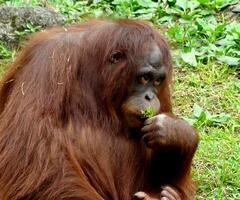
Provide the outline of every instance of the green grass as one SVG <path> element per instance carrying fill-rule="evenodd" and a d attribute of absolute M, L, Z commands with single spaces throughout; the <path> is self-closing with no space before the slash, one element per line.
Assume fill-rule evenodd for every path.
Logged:
<path fill-rule="evenodd" d="M 240 161 L 240 118 L 239 114 L 240 106 L 240 82 L 236 77 L 235 70 L 225 65 L 215 65 L 215 63 L 210 63 L 207 65 L 200 65 L 196 68 L 191 69 L 187 68 L 178 68 L 175 74 L 175 79 L 173 93 L 175 112 L 180 115 L 194 120 L 193 121 L 198 128 L 201 140 L 194 162 L 194 166 L 193 175 L 198 184 L 198 194 L 197 199 L 202 200 L 209 199 L 207 200 L 232 199 L 236 200 L 240 199 L 240 169 L 239 165 Z M 226 115 L 230 115 L 228 119 L 221 123 L 217 123 L 213 120 L 199 119 L 193 117 L 193 106 L 196 102 L 199 104 L 205 113 L 217 114 L 222 113 Z"/>
<path fill-rule="evenodd" d="M 237 200 L 240 199 L 240 181 L 239 177 L 240 171 L 239 165 L 240 161 L 239 154 L 240 149 L 239 138 L 235 135 L 230 135 L 222 130 L 218 128 L 212 128 L 208 134 L 201 132 L 201 141 L 194 164 L 194 168 L 195 168 L 193 173 L 196 180 L 198 180 L 198 199 L 209 200 L 227 199 L 228 200 L 233 199 Z"/>
<path fill-rule="evenodd" d="M 237 19 L 237 15 L 230 12 L 229 5 L 236 3 L 240 6 L 237 0 L 216 0 L 212 1 L 206 0 L 172 0 L 160 1 L 142 0 L 116 0 L 112 1 L 108 0 L 93 0 L 91 4 L 87 1 L 59 0 L 38 1 L 36 0 L 16 0 L 6 1 L 0 0 L 1 4 L 18 6 L 25 5 L 38 5 L 53 8 L 64 14 L 67 18 L 69 23 L 77 21 L 82 21 L 89 17 L 97 17 L 101 16 L 110 18 L 123 17 L 142 19 L 150 21 L 160 28 L 168 39 L 171 45 L 175 68 L 173 92 L 173 99 L 174 111 L 177 115 L 182 116 L 197 128 L 199 132 L 201 140 L 193 165 L 193 175 L 198 185 L 197 199 L 202 200 L 240 200 L 240 81 L 237 77 L 236 69 L 240 67 L 240 23 Z M 4 44 L 0 42 L 0 77 L 6 66 L 10 61 L 12 56 L 12 51 Z M 24 30 L 17 33 L 20 35 L 29 34 L 29 26 Z M 36 30 L 40 27 L 30 27 L 30 30 Z"/>

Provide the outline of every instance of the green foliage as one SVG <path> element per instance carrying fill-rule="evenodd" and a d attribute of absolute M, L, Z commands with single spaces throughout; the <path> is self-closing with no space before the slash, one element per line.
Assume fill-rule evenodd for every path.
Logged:
<path fill-rule="evenodd" d="M 240 195 L 239 191 L 240 181 L 239 177 L 240 171 L 239 165 L 240 161 L 240 155 L 239 157 L 240 148 L 239 137 L 235 137 L 224 132 L 218 129 L 212 129 L 211 134 L 201 134 L 201 141 L 197 153 L 197 159 L 194 163 L 194 168 L 197 170 L 194 170 L 193 174 L 196 179 L 201 181 L 198 185 L 198 192 L 197 200 L 236 200 L 240 199 Z"/>
<path fill-rule="evenodd" d="M 201 108 L 198 104 L 194 104 L 193 107 L 193 116 L 190 118 L 186 118 L 187 121 L 191 124 L 199 128 L 203 126 L 209 126 L 214 125 L 219 123 L 223 123 L 226 122 L 231 118 L 229 114 L 222 113 L 218 114 L 213 114 L 215 115 L 210 114 L 208 111 L 204 111 L 202 107 Z"/>
<path fill-rule="evenodd" d="M 179 66 L 184 65 L 196 67 L 198 63 L 207 63 L 212 60 L 214 60 L 220 63 L 225 63 L 232 67 L 240 64 L 240 28 L 239 30 L 240 23 L 232 18 L 226 22 L 226 18 L 229 18 L 228 13 L 224 15 L 218 11 L 237 2 L 236 0 L 217 0 L 213 1 L 199 0 L 168 0 L 162 1 L 140 0 L 134 0 L 130 1 L 126 0 L 114 0 L 112 1 L 96 0 L 92 2 L 89 8 L 89 15 L 96 16 L 124 17 L 149 20 L 158 25 L 166 25 L 168 29 L 165 35 L 170 39 L 171 43 L 175 43 L 178 47 L 174 53 L 180 59 L 175 63 Z"/>
<path fill-rule="evenodd" d="M 15 33 L 17 37 L 18 35 L 19 39 L 24 39 L 27 34 L 28 36 L 28 34 L 36 32 L 40 30 L 42 28 L 39 26 L 34 26 L 30 23 L 27 23 L 25 27 L 21 28 L 21 30 L 16 30 Z"/>
<path fill-rule="evenodd" d="M 149 107 L 141 111 L 142 118 L 149 118 L 154 116 L 156 112 L 152 107 Z"/>
<path fill-rule="evenodd" d="M 72 22 L 82 20 L 80 19 L 85 17 L 83 16 L 88 16 L 90 13 L 89 9 L 91 9 L 86 5 L 88 5 L 87 1 L 79 1 L 65 0 L 67 1 L 63 1 L 60 3 L 56 4 L 56 8 L 63 14 L 67 17 L 69 23 Z M 60 0 L 55 0 L 58 1 Z"/>
<path fill-rule="evenodd" d="M 45 0 L 39 0 L 41 1 L 37 0 L 2 0 L 5 4 L 6 5 L 10 5 L 8 6 L 12 5 L 16 6 L 29 5 L 37 6 L 41 6 L 42 4 Z"/>
<path fill-rule="evenodd" d="M 240 117 L 239 113 L 240 107 L 240 82 L 237 78 L 236 73 L 236 67 L 230 67 L 227 65 L 211 61 L 207 64 L 202 64 L 198 63 L 197 67 L 193 68 L 177 68 L 173 94 L 174 103 L 173 107 L 175 112 L 182 116 L 197 128 L 200 136 L 200 142 L 196 157 L 195 156 L 193 174 L 198 183 L 197 200 L 204 200 L 208 199 L 212 200 L 225 199 L 235 200 L 240 199 L 239 187 L 240 185 L 239 178 L 240 170 L 239 165 L 240 159 L 239 155 L 240 149 Z"/>
<path fill-rule="evenodd" d="M 7 59 L 11 57 L 12 55 L 12 50 L 8 47 L 7 46 L 7 45 L 2 42 L 0 42 L 0 59 Z"/>

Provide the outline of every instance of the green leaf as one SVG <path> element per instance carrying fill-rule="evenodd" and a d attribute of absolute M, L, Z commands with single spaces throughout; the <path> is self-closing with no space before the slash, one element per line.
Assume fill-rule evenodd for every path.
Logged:
<path fill-rule="evenodd" d="M 198 118 L 201 114 L 203 112 L 203 108 L 199 106 L 199 105 L 195 103 L 193 106 L 193 113 L 194 117 L 197 117 Z"/>
<path fill-rule="evenodd" d="M 207 111 L 205 111 L 206 118 L 207 120 L 211 120 L 213 116 Z"/>
<path fill-rule="evenodd" d="M 216 115 L 212 117 L 212 121 L 216 122 L 217 123 L 222 123 L 227 121 L 231 118 L 230 115 L 223 113 L 218 114 L 220 115 Z"/>
<path fill-rule="evenodd" d="M 235 45 L 235 41 L 234 41 L 233 37 L 228 36 L 228 37 L 218 40 L 214 43 L 217 45 L 224 46 L 226 47 L 227 46 L 234 46 Z"/>
<path fill-rule="evenodd" d="M 152 107 L 147 107 L 149 108 L 145 108 L 145 109 L 141 111 L 142 118 L 149 118 L 154 116 L 156 112 Z"/>
<path fill-rule="evenodd" d="M 165 16 L 163 17 L 162 17 L 157 20 L 159 23 L 170 22 L 171 22 L 171 21 L 173 18 L 173 16 Z"/>
<path fill-rule="evenodd" d="M 184 11 L 188 9 L 190 9 L 192 11 L 200 6 L 200 3 L 198 1 L 194 0 L 191 1 L 187 0 L 177 0 L 176 3 L 176 5 L 183 9 Z"/>
<path fill-rule="evenodd" d="M 168 29 L 167 34 L 168 34 L 170 38 L 175 39 L 177 42 L 182 43 L 184 40 L 184 27 L 179 25 L 174 25 L 176 26 L 170 26 Z"/>
<path fill-rule="evenodd" d="M 234 86 L 238 89 L 240 89 L 240 81 L 239 81 L 235 83 L 234 82 Z"/>
<path fill-rule="evenodd" d="M 183 9 L 184 10 L 185 10 L 189 7 L 187 7 L 188 0 L 177 0 L 176 3 L 176 5 Z"/>
<path fill-rule="evenodd" d="M 192 66 L 196 67 L 197 65 L 196 55 L 194 50 L 190 51 L 192 52 L 184 53 L 182 51 L 181 55 L 181 59 L 182 58 L 184 62 Z"/>
<path fill-rule="evenodd" d="M 6 46 L 8 45 L 4 45 L 1 41 L 0 44 L 0 59 L 4 59 L 9 58 L 11 57 L 12 53 L 11 49 Z"/>
<path fill-rule="evenodd" d="M 188 5 L 187 3 L 188 9 L 189 7 L 191 11 L 192 11 L 199 7 L 200 5 L 201 4 L 197 1 L 188 1 Z"/>
<path fill-rule="evenodd" d="M 148 8 L 151 7 L 156 7 L 157 5 L 158 4 L 150 0 L 137 0 L 137 2 L 140 6 Z"/>
<path fill-rule="evenodd" d="M 205 112 L 201 112 L 200 116 L 198 118 L 198 122 L 204 123 L 207 119 L 207 117 Z"/>
<path fill-rule="evenodd" d="M 113 5 L 120 5 L 126 3 L 126 0 L 115 0 L 111 2 Z"/>
<path fill-rule="evenodd" d="M 96 4 L 101 2 L 103 0 L 93 0 L 93 4 Z"/>
<path fill-rule="evenodd" d="M 204 4 L 209 3 L 209 0 L 198 0 L 199 3 Z"/>
<path fill-rule="evenodd" d="M 197 121 L 197 119 L 195 118 L 188 118 L 184 117 L 183 119 L 186 120 L 192 127 Z"/>
<path fill-rule="evenodd" d="M 218 61 L 228 64 L 230 66 L 234 66 L 239 65 L 240 61 L 239 63 L 240 59 L 239 58 L 228 56 L 218 56 L 217 59 Z"/>

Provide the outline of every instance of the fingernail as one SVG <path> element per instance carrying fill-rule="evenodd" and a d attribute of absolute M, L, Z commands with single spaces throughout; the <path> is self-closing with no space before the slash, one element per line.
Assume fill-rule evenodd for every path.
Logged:
<path fill-rule="evenodd" d="M 134 194 L 134 196 L 140 199 L 144 199 L 146 197 L 146 193 L 142 192 L 138 192 Z"/>

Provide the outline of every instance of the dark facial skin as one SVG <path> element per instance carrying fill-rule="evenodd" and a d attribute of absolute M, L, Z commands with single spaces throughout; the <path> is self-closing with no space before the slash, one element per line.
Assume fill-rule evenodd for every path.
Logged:
<path fill-rule="evenodd" d="M 133 83 L 128 92 L 130 94 L 127 99 L 123 105 L 123 112 L 127 121 L 128 125 L 132 128 L 136 128 L 141 126 L 144 119 L 142 116 L 142 111 L 150 107 L 154 110 L 155 114 L 159 111 L 160 107 L 160 103 L 158 98 L 157 93 L 162 82 L 165 79 L 166 75 L 164 67 L 162 64 L 162 55 L 159 48 L 155 43 L 151 43 L 147 49 L 143 58 L 139 62 L 139 67 L 135 77 Z"/>
<path fill-rule="evenodd" d="M 183 200 L 191 199 L 191 197 L 186 197 L 178 189 L 182 182 L 176 183 L 177 177 L 169 178 L 170 176 L 165 177 L 165 173 L 160 173 L 158 172 L 170 170 L 172 174 L 186 174 L 185 163 L 190 164 L 198 143 L 198 137 L 194 129 L 183 120 L 170 113 L 160 113 L 160 102 L 157 95 L 167 74 L 162 63 L 162 55 L 160 50 L 156 44 L 152 42 L 146 50 L 142 60 L 139 60 L 139 67 L 133 82 L 128 92 L 129 96 L 122 106 L 124 117 L 129 127 L 130 136 L 143 142 L 146 148 L 151 150 L 151 174 L 152 174 L 150 182 L 158 182 L 161 187 L 155 190 L 160 190 L 155 193 L 140 191 L 135 194 L 136 199 L 147 200 Z M 154 116 L 147 119 L 142 117 L 141 111 L 151 106 L 155 111 Z M 180 178 L 184 179 L 185 177 Z"/>

